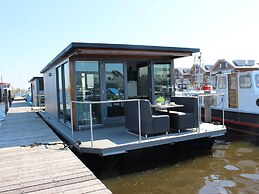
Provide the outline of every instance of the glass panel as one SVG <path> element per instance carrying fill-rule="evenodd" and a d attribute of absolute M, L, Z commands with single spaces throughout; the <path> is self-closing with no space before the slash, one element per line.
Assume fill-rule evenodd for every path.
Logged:
<path fill-rule="evenodd" d="M 66 63 L 64 66 L 64 72 L 65 76 L 64 78 L 65 80 L 64 85 L 66 101 L 65 100 L 66 104 L 66 121 L 72 122 L 71 121 L 71 116 L 70 101 L 70 82 L 69 67 L 69 63 Z"/>
<path fill-rule="evenodd" d="M 240 87 L 241 88 L 251 88 L 252 87 L 251 78 L 249 75 L 242 75 L 239 77 Z"/>
<path fill-rule="evenodd" d="M 63 90 L 62 77 L 62 66 L 60 66 L 60 68 L 59 66 L 57 70 L 58 80 L 58 89 L 59 105 L 59 118 L 63 118 L 64 114 L 63 103 L 63 95 L 62 88 Z"/>
<path fill-rule="evenodd" d="M 225 89 L 227 87 L 226 84 L 226 77 L 219 77 L 219 86 L 218 84 L 219 89 Z"/>
<path fill-rule="evenodd" d="M 45 90 L 44 89 L 44 84 L 43 80 L 39 80 L 39 91 Z"/>
<path fill-rule="evenodd" d="M 258 89 L 259 87 L 259 74 L 256 74 L 255 77 L 255 83 Z"/>
<path fill-rule="evenodd" d="M 124 99 L 125 97 L 124 81 L 124 77 L 123 64 L 121 63 L 108 63 L 106 64 L 105 65 L 105 72 L 106 92 L 106 99 L 109 100 L 117 100 Z M 122 103 L 111 103 L 107 105 L 107 115 L 108 117 L 112 117 L 123 116 L 124 114 L 124 104 Z"/>
<path fill-rule="evenodd" d="M 170 101 L 170 97 L 171 97 L 169 88 L 170 86 L 170 64 L 154 64 L 154 79 L 155 97 L 155 101 L 159 100 L 160 103 L 162 101 L 160 100 L 166 101 Z"/>
<path fill-rule="evenodd" d="M 236 77 L 231 77 L 230 80 L 230 89 L 236 89 Z"/>
<path fill-rule="evenodd" d="M 148 69 L 149 71 L 148 66 L 143 66 L 145 67 L 140 67 L 138 70 L 138 78 L 137 82 L 138 86 L 138 96 L 144 97 L 144 98 L 146 97 L 150 99 L 150 83 Z"/>
<path fill-rule="evenodd" d="M 76 73 L 75 77 L 76 99 L 78 101 L 99 101 L 100 99 L 100 86 L 99 71 L 98 62 L 81 62 L 77 61 L 76 63 L 75 61 L 75 69 Z M 89 104 L 76 104 L 77 125 L 78 127 L 83 126 L 88 126 L 90 122 L 89 117 Z M 92 107 L 93 124 L 100 124 L 101 122 L 101 108 L 100 104 L 93 104 Z"/>

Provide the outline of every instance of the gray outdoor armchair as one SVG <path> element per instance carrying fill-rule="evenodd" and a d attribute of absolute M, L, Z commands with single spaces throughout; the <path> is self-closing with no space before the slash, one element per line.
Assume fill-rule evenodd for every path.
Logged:
<path fill-rule="evenodd" d="M 169 117 L 168 115 L 152 115 L 152 111 L 150 106 L 150 102 L 147 100 L 140 100 L 141 130 L 141 135 L 146 135 L 144 136 L 151 135 L 165 133 L 169 131 L 170 130 Z M 131 132 L 136 133 L 134 134 L 139 134 L 139 124 L 138 105 L 138 101 L 131 101 L 125 103 L 125 116 L 126 128 Z"/>
<path fill-rule="evenodd" d="M 175 102 L 177 104 L 183 105 L 183 107 L 174 108 L 173 110 L 169 111 L 170 121 L 170 126 L 171 130 L 176 130 L 178 131 L 183 130 L 189 128 L 198 128 L 198 97 L 182 96 L 173 96 L 175 97 L 171 97 L 170 101 L 173 102 Z"/>

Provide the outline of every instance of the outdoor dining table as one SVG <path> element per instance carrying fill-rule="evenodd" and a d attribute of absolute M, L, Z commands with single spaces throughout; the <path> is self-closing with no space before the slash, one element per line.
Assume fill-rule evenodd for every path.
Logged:
<path fill-rule="evenodd" d="M 168 103 L 166 104 L 159 104 L 151 105 L 151 107 L 153 110 L 163 112 L 163 110 L 166 110 L 168 114 L 170 110 L 174 108 L 183 107 L 184 105 L 177 104 L 173 103 Z"/>

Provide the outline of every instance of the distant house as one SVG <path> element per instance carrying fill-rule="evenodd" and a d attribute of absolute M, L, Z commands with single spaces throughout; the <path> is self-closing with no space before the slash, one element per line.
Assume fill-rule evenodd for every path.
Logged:
<path fill-rule="evenodd" d="M 217 61 L 211 69 L 210 72 L 211 75 L 221 74 L 219 73 L 233 72 L 250 71 L 259 69 L 258 63 L 257 65 L 255 62 L 255 60 L 233 60 L 232 63 L 229 62 L 224 59 L 218 59 Z"/>
<path fill-rule="evenodd" d="M 210 75 L 213 81 L 213 84 L 211 85 L 215 85 L 216 83 L 216 75 L 218 74 L 234 72 L 240 72 L 257 70 L 259 69 L 259 65 L 255 63 L 255 60 L 234 60 L 231 62 L 226 61 L 228 60 L 222 59 L 218 59 L 211 69 L 210 70 Z"/>
<path fill-rule="evenodd" d="M 178 79 L 184 79 L 189 78 L 190 74 L 190 68 L 176 68 L 175 71 L 175 78 Z"/>
<path fill-rule="evenodd" d="M 215 64 L 211 67 L 210 71 L 210 75 L 215 76 L 217 74 L 231 72 L 234 68 L 235 70 L 235 65 L 231 63 L 224 59 L 218 59 Z"/>
<path fill-rule="evenodd" d="M 40 106 L 44 105 L 44 84 L 43 77 L 33 77 L 29 82 L 31 85 L 31 96 L 30 101 L 31 99 L 31 105 L 34 106 Z"/>

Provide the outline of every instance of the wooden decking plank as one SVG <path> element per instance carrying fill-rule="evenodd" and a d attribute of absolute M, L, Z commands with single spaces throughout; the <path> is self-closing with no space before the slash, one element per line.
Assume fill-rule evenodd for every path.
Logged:
<path fill-rule="evenodd" d="M 21 188 L 23 188 L 23 191 L 27 193 L 29 192 L 33 192 L 39 190 L 47 189 L 52 188 L 56 186 L 59 186 L 73 184 L 77 182 L 80 182 L 92 180 L 96 179 L 97 178 L 93 175 L 87 175 L 80 173 L 82 174 L 75 174 L 67 176 L 61 176 L 53 178 L 40 180 L 27 182 L 25 183 L 9 185 L 4 187 L 0 188 L 0 192 L 5 192 L 9 191 L 12 192 L 13 190 L 17 190 Z"/>
<path fill-rule="evenodd" d="M 18 184 L 30 181 L 42 180 L 43 179 L 53 178 L 54 177 L 49 174 L 52 173 L 53 173 L 56 177 L 58 173 L 58 176 L 65 176 L 71 173 L 71 172 L 80 174 L 83 173 L 86 175 L 91 175 L 90 171 L 87 171 L 83 168 L 76 166 L 77 167 L 67 169 L 67 171 L 45 171 L 45 175 L 42 171 L 39 173 L 33 173 L 33 171 L 29 174 L 26 173 L 26 175 L 19 176 L 19 180 L 15 179 L 17 178 L 17 174 L 12 176 L 6 177 L 1 183 L 1 184 L 0 188 L 11 184 Z"/>
<path fill-rule="evenodd" d="M 2 126 L 0 128 L 0 193 L 62 193 L 66 192 L 79 193 L 97 192 L 102 191 L 102 193 L 111 193 L 95 176 L 69 149 L 63 150 L 64 146 L 54 132 L 42 121 L 40 117 L 28 108 L 13 108 L 11 107 Z M 31 148 L 30 145 L 34 143 L 58 143 L 55 145 L 40 145 Z M 19 147 L 24 145 L 27 147 Z"/>
<path fill-rule="evenodd" d="M 97 191 L 102 190 L 106 188 L 103 184 L 99 184 L 102 183 L 97 179 L 95 180 L 93 180 L 87 181 L 87 185 L 86 182 L 80 182 L 68 185 L 64 185 L 57 187 L 50 188 L 48 189 L 35 191 L 36 194 L 37 193 L 43 193 L 41 194 L 50 193 L 65 193 L 72 192 L 72 194 L 75 190 L 82 189 L 80 193 L 86 193 L 92 191 Z M 33 193 L 35 193 L 34 192 L 30 192 Z"/>

